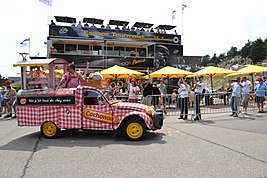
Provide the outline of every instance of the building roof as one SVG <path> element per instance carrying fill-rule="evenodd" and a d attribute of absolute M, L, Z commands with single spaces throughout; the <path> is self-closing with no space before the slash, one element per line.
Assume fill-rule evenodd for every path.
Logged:
<path fill-rule="evenodd" d="M 36 59 L 32 60 L 20 61 L 15 64 L 13 64 L 13 67 L 17 67 L 17 66 L 21 67 L 30 66 L 41 66 L 48 65 L 53 62 L 53 63 L 57 64 L 61 64 L 68 63 L 67 61 L 61 58 L 51 58 L 47 59 Z"/>

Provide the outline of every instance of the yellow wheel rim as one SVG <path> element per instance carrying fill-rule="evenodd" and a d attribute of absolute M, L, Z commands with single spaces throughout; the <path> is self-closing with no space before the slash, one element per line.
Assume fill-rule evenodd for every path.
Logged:
<path fill-rule="evenodd" d="M 56 134 L 57 130 L 57 129 L 56 125 L 52 122 L 46 122 L 45 124 L 44 122 L 43 128 L 43 132 L 46 136 L 51 137 L 52 137 Z"/>
<path fill-rule="evenodd" d="M 143 133 L 143 128 L 139 123 L 133 122 L 134 123 L 130 123 L 128 126 L 126 131 L 128 136 L 133 139 L 137 139 L 141 137 Z"/>

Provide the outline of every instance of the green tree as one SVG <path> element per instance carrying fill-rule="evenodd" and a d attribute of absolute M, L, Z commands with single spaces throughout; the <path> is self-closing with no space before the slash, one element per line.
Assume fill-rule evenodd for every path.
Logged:
<path fill-rule="evenodd" d="M 241 50 L 240 52 L 243 59 L 244 58 L 245 58 L 249 56 L 251 47 L 252 45 L 252 41 L 251 43 L 248 39 L 248 41 L 245 45 Z"/>
<path fill-rule="evenodd" d="M 231 58 L 233 58 L 238 55 L 239 55 L 239 52 L 236 47 L 231 47 L 231 49 L 227 52 L 227 56 Z"/>
<path fill-rule="evenodd" d="M 256 39 L 258 40 L 254 41 L 251 47 L 249 56 L 253 61 L 255 63 L 259 62 L 265 59 L 266 55 L 266 51 L 265 44 L 262 40 L 263 39 Z"/>
<path fill-rule="evenodd" d="M 225 60 L 226 58 L 225 53 L 223 53 L 219 55 L 217 60 L 218 62 L 219 63 Z"/>
<path fill-rule="evenodd" d="M 210 61 L 210 56 L 208 55 L 206 55 L 202 57 L 201 65 L 203 66 L 207 66 Z"/>

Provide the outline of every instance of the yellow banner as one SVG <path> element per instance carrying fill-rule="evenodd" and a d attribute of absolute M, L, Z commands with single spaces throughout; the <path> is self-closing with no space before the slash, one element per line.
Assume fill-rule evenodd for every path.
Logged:
<path fill-rule="evenodd" d="M 91 119 L 103 122 L 112 123 L 117 124 L 119 122 L 116 116 L 112 116 L 112 114 L 100 112 L 98 111 L 87 109 L 85 109 L 83 113 L 84 118 Z"/>

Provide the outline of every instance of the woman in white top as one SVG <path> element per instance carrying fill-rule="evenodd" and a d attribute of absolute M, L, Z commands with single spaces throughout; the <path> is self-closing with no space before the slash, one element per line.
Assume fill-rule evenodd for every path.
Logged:
<path fill-rule="evenodd" d="M 136 79 L 132 78 L 134 79 L 131 79 L 131 83 L 128 78 L 127 80 L 129 91 L 129 97 L 128 102 L 131 103 L 138 103 L 138 97 L 140 90 L 140 89 L 137 85 Z"/>
<path fill-rule="evenodd" d="M 187 119 L 188 117 L 188 103 L 189 91 L 190 87 L 181 77 L 178 82 L 179 90 L 178 90 L 181 100 L 181 111 L 179 120 L 180 119 Z"/>

